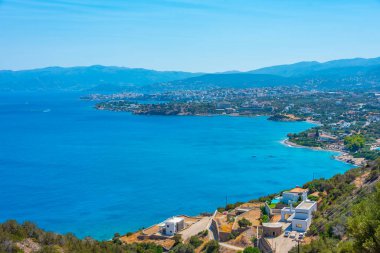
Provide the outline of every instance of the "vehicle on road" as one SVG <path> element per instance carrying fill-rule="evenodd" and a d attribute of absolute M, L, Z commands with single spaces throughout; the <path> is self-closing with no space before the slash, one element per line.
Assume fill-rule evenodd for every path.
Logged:
<path fill-rule="evenodd" d="M 304 233 L 300 233 L 298 237 L 298 239 L 303 239 L 304 237 Z"/>
<path fill-rule="evenodd" d="M 292 238 L 296 238 L 296 233 L 290 233 L 289 237 Z"/>
<path fill-rule="evenodd" d="M 290 233 L 290 231 L 285 231 L 284 236 L 285 237 L 289 237 Z"/>

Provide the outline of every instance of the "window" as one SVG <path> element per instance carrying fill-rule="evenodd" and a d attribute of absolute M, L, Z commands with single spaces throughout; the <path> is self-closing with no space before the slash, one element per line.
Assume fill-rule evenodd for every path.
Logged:
<path fill-rule="evenodd" d="M 302 224 L 296 224 L 297 229 L 298 228 L 302 228 Z"/>

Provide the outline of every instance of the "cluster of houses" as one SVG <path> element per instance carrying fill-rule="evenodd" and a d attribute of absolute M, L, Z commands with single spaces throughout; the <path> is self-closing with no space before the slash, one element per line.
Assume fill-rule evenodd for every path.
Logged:
<path fill-rule="evenodd" d="M 313 214 L 317 209 L 317 202 L 308 199 L 308 190 L 298 187 L 288 191 L 284 191 L 281 196 L 274 199 L 274 203 L 281 203 L 285 206 L 280 209 L 272 208 L 266 203 L 265 208 L 266 206 L 267 213 L 271 215 L 281 215 L 280 222 L 270 223 L 264 223 L 263 226 L 264 234 L 268 236 L 279 236 L 282 232 L 283 224 L 286 223 L 292 224 L 288 227 L 293 231 L 295 231 L 303 233 L 307 231 L 312 221 Z M 295 203 L 297 205 L 294 207 Z"/>
<path fill-rule="evenodd" d="M 165 250 L 169 251 L 175 244 L 175 235 L 180 234 L 183 240 L 188 240 L 191 236 L 199 234 L 203 231 L 209 231 L 209 239 L 214 239 L 223 242 L 237 245 L 242 248 L 251 245 L 252 236 L 256 235 L 259 239 L 256 246 L 273 249 L 273 240 L 266 240 L 267 237 L 277 240 L 281 240 L 280 235 L 295 231 L 299 233 L 305 233 L 311 224 L 313 218 L 313 214 L 317 209 L 317 202 L 308 199 L 308 190 L 298 187 L 282 192 L 281 196 L 277 196 L 268 203 L 259 202 L 247 203 L 240 205 L 231 210 L 217 212 L 201 216 L 192 217 L 184 215 L 171 217 L 160 223 L 147 228 L 128 236 L 124 236 L 120 239 L 125 243 L 144 242 L 154 242 L 162 246 Z M 263 206 L 272 221 L 262 223 L 262 210 Z M 285 240 L 289 247 L 295 246 L 293 240 Z M 244 227 L 240 223 L 241 220 L 250 223 Z"/>

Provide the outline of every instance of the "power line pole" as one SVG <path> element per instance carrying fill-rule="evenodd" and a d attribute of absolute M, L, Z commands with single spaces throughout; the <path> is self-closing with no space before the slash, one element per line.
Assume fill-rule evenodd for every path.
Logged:
<path fill-rule="evenodd" d="M 298 253 L 300 253 L 300 242 L 301 241 L 297 240 L 298 246 Z"/>

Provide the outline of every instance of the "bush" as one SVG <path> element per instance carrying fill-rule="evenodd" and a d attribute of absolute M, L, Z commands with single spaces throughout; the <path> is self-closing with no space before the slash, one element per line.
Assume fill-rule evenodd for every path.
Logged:
<path fill-rule="evenodd" d="M 345 137 L 344 142 L 344 143 L 348 150 L 355 152 L 364 147 L 365 143 L 365 140 L 363 136 L 358 134 L 356 135 L 354 135 Z"/>
<path fill-rule="evenodd" d="M 319 197 L 313 195 L 309 195 L 308 198 L 309 200 L 314 201 L 318 201 L 319 199 Z"/>
<path fill-rule="evenodd" d="M 259 249 L 255 247 L 249 246 L 250 247 L 246 247 L 243 252 L 244 253 L 260 253 L 260 250 Z"/>
<path fill-rule="evenodd" d="M 176 253 L 194 253 L 194 247 L 190 244 L 186 244 L 180 243 L 176 245 L 171 251 L 171 252 Z"/>
<path fill-rule="evenodd" d="M 203 237 L 207 236 L 208 234 L 208 230 L 205 230 L 200 232 L 199 231 L 198 236 Z"/>
<path fill-rule="evenodd" d="M 269 215 L 263 215 L 261 218 L 262 223 L 265 223 L 270 221 L 269 217 L 267 216 Z"/>
<path fill-rule="evenodd" d="M 202 246 L 203 241 L 201 240 L 200 239 L 198 236 L 191 236 L 189 240 L 189 242 L 194 248 L 198 248 L 201 244 Z"/>
<path fill-rule="evenodd" d="M 248 220 L 245 218 L 244 218 L 238 221 L 238 223 L 239 227 L 244 228 L 252 225 L 252 223 Z"/>
<path fill-rule="evenodd" d="M 214 240 L 209 241 L 206 245 L 205 244 L 204 251 L 207 253 L 218 253 L 220 247 L 218 242 Z"/>
<path fill-rule="evenodd" d="M 175 234 L 173 237 L 174 242 L 175 240 L 175 244 L 183 243 L 182 242 L 182 235 L 180 234 Z"/>

